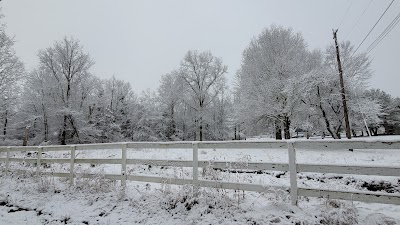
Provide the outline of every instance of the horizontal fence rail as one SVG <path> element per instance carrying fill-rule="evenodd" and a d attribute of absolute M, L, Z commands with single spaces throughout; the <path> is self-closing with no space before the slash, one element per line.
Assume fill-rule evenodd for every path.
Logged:
<path fill-rule="evenodd" d="M 400 141 L 330 140 L 292 140 L 288 141 L 215 141 L 193 142 L 138 142 L 98 144 L 47 146 L 32 147 L 32 146 L 0 147 L 0 152 L 6 152 L 6 158 L 0 158 L 0 162 L 4 162 L 6 172 L 24 172 L 28 170 L 10 170 L 10 162 L 24 162 L 36 165 L 36 171 L 30 171 L 33 173 L 58 177 L 69 178 L 72 186 L 75 177 L 92 178 L 99 175 L 75 173 L 75 164 L 108 164 L 121 165 L 121 174 L 103 174 L 103 178 L 121 181 L 121 186 L 126 187 L 126 181 L 150 182 L 180 185 L 192 185 L 196 187 L 206 187 L 248 191 L 265 192 L 273 190 L 281 190 L 290 192 L 292 204 L 297 205 L 298 196 L 317 197 L 326 197 L 337 199 L 400 205 L 400 194 L 364 191 L 331 190 L 318 188 L 305 188 L 297 186 L 297 173 L 302 172 L 386 176 L 400 176 L 400 166 L 339 165 L 307 164 L 296 163 L 296 150 L 316 150 L 369 149 L 400 149 Z M 289 171 L 290 187 L 280 186 L 228 182 L 198 179 L 198 167 L 203 168 L 211 168 L 227 170 L 241 169 L 255 171 Z M 198 149 L 262 149 L 266 151 L 273 151 L 273 149 L 286 149 L 288 153 L 288 163 L 248 162 L 222 161 L 210 161 L 198 160 Z M 127 166 L 136 164 L 177 167 L 189 167 L 193 169 L 192 179 L 174 178 L 168 178 L 153 176 L 127 175 Z M 193 149 L 193 155 L 192 160 L 133 159 L 135 158 L 127 158 L 127 149 Z M 96 158 L 76 158 L 76 150 L 104 150 L 107 149 L 116 149 L 121 150 L 121 158 L 116 159 Z M 69 172 L 55 172 L 41 171 L 41 164 L 62 163 L 70 165 Z M 42 153 L 64 151 L 70 152 L 64 158 L 44 158 Z M 11 152 L 31 152 L 31 157 L 25 158 L 11 157 Z"/>

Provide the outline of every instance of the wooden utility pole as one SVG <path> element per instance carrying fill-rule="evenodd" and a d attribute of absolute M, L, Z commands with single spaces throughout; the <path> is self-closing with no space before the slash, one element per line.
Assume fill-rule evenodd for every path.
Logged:
<path fill-rule="evenodd" d="M 339 48 L 337 40 L 337 34 L 338 30 L 336 29 L 337 30 L 333 30 L 333 39 L 335 40 L 335 44 L 337 56 L 337 59 L 339 74 L 340 81 L 341 91 L 342 102 L 343 106 L 345 123 L 346 133 L 346 137 L 349 139 L 351 139 L 350 123 L 349 122 L 348 112 L 346 100 L 345 89 L 344 85 L 343 74 L 340 57 L 339 50 Z"/>

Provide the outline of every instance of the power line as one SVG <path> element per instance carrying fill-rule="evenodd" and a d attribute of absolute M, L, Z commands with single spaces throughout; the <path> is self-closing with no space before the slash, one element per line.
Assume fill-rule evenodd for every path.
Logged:
<path fill-rule="evenodd" d="M 366 50 L 367 54 L 368 53 L 374 49 L 386 36 L 390 33 L 400 20 L 400 12 L 385 29 L 374 41 L 374 42 L 370 44 Z"/>
<path fill-rule="evenodd" d="M 377 47 L 380 43 L 394 28 L 400 21 L 400 12 L 385 29 L 368 47 L 365 52 L 367 54 L 372 51 L 375 47 Z M 358 58 L 352 63 L 357 63 L 364 58 L 361 57 L 359 58 Z M 348 62 L 345 63 L 345 66 L 347 66 Z M 353 53 L 352 57 L 354 55 Z"/>
<path fill-rule="evenodd" d="M 369 4 L 367 6 L 362 13 L 358 18 L 357 20 L 351 29 L 347 34 L 344 39 L 345 40 L 346 40 L 348 36 L 354 29 L 356 25 L 357 25 L 361 18 L 364 14 L 371 4 L 373 0 L 370 0 Z"/>
<path fill-rule="evenodd" d="M 397 24 L 400 20 L 400 12 L 393 20 L 390 24 L 390 25 L 386 27 L 386 28 L 381 34 L 367 49 L 367 53 L 371 51 L 387 36 Z"/>
<path fill-rule="evenodd" d="M 346 12 L 343 17 L 338 27 L 339 30 L 341 26 L 350 8 L 353 2 L 351 1 L 346 11 Z"/>
<path fill-rule="evenodd" d="M 378 20 L 371 29 L 360 44 L 359 45 L 353 53 L 352 55 L 354 55 L 364 42 L 370 34 L 372 31 L 374 29 L 381 19 L 385 14 L 390 7 L 394 1 L 394 0 L 391 1 L 391 2 L 380 17 L 379 18 Z"/>

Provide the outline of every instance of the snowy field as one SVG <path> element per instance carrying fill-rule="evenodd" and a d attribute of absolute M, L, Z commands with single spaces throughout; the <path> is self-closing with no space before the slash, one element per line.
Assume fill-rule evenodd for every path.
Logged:
<path fill-rule="evenodd" d="M 340 201 L 318 198 L 299 197 L 299 207 L 290 206 L 288 192 L 272 190 L 266 193 L 231 191 L 220 189 L 201 188 L 197 194 L 191 187 L 128 181 L 126 191 L 121 190 L 119 182 L 101 179 L 102 174 L 120 174 L 121 165 L 75 165 L 75 171 L 82 173 L 97 173 L 100 177 L 93 179 L 76 178 L 76 185 L 71 188 L 66 178 L 34 177 L 35 168 L 31 165 L 23 163 L 12 163 L 10 168 L 29 170 L 33 172 L 8 174 L 1 172 L 0 185 L 0 224 L 372 224 L 400 224 L 400 206 L 395 205 Z M 298 173 L 298 187 L 315 187 L 337 190 L 359 190 L 392 193 L 400 193 L 400 177 L 390 177 L 305 173 Z M 400 150 L 359 150 L 355 149 L 353 153 L 347 150 L 305 150 L 297 151 L 297 163 L 304 163 L 363 165 L 400 166 Z M 273 162 L 288 163 L 287 149 L 199 149 L 199 160 L 215 161 L 222 160 L 226 161 L 253 162 Z M 269 185 L 289 186 L 289 173 L 274 171 L 257 171 L 250 173 L 246 170 L 217 170 L 206 168 L 199 171 L 200 179 Z M 193 168 L 173 167 L 150 165 L 128 165 L 128 174 L 181 178 L 191 179 Z M 129 149 L 127 158 L 186 160 L 192 160 L 192 149 Z M 76 152 L 78 158 L 121 158 L 121 150 L 88 150 Z M 69 164 L 52 164 L 43 171 L 69 172 Z M 68 152 L 48 152 L 43 158 L 69 158 Z M 399 140 L 398 136 L 385 137 L 385 140 Z M 22 153 L 13 153 L 16 157 L 20 157 Z"/>

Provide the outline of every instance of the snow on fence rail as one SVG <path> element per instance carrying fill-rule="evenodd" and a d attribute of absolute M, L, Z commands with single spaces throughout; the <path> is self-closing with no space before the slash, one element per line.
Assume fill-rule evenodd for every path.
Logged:
<path fill-rule="evenodd" d="M 400 141 L 376 141 L 354 140 L 328 140 L 319 141 L 315 140 L 299 141 L 229 141 L 207 142 L 137 142 L 96 144 L 61 146 L 19 147 L 0 147 L 0 152 L 6 152 L 6 158 L 0 158 L 0 161 L 5 161 L 5 169 L 8 173 L 10 169 L 10 162 L 19 162 L 36 163 L 36 175 L 41 174 L 69 178 L 70 184 L 74 185 L 74 179 L 78 174 L 74 172 L 75 164 L 121 164 L 121 175 L 105 174 L 104 178 L 115 180 L 121 180 L 121 185 L 126 186 L 126 180 L 144 182 L 165 183 L 179 185 L 189 184 L 202 187 L 208 187 L 248 191 L 264 192 L 273 189 L 289 190 L 292 204 L 296 206 L 298 196 L 319 197 L 328 197 L 334 199 L 339 199 L 400 205 L 400 195 L 389 193 L 380 193 L 364 191 L 347 191 L 297 187 L 297 172 L 304 172 L 367 175 L 390 176 L 400 176 L 400 167 L 386 166 L 329 165 L 315 164 L 302 164 L 296 163 L 296 149 L 307 150 L 312 149 L 316 150 L 363 149 L 400 149 Z M 204 180 L 198 178 L 198 167 L 210 167 L 223 169 L 231 166 L 238 169 L 289 171 L 290 177 L 290 187 L 280 186 L 267 186 L 256 184 L 239 183 Z M 288 163 L 249 162 L 244 165 L 240 162 L 222 161 L 213 161 L 213 163 L 198 160 L 198 149 L 288 149 Z M 193 171 L 192 179 L 168 178 L 149 176 L 127 175 L 126 170 L 127 166 L 133 164 L 149 164 L 159 166 L 192 167 Z M 127 158 L 127 149 L 137 149 L 168 149 L 177 148 L 193 150 L 193 160 L 171 160 L 137 159 Z M 75 150 L 98 150 L 100 149 L 121 149 L 122 155 L 121 159 L 97 159 L 93 158 L 83 159 L 76 159 Z M 41 163 L 70 163 L 70 173 L 59 173 L 40 171 Z M 50 151 L 70 151 L 70 158 L 42 158 L 42 153 Z M 10 157 L 10 153 L 16 151 L 37 151 L 37 158 L 20 158 Z M 90 178 L 96 174 L 79 174 L 81 178 Z"/>

